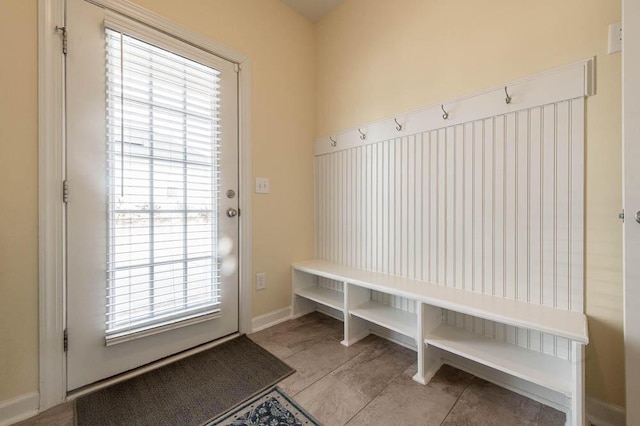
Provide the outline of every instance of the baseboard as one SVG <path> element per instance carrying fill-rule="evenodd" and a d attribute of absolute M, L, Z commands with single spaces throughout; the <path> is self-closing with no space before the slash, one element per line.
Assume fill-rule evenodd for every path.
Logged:
<path fill-rule="evenodd" d="M 324 305 L 318 304 L 317 305 L 316 310 L 319 312 L 331 317 L 340 321 L 344 321 L 344 313 L 341 311 Z"/>
<path fill-rule="evenodd" d="M 587 397 L 585 403 L 586 416 L 592 426 L 624 426 L 626 423 L 625 412 L 624 408 L 613 404 L 607 403 L 592 397 Z"/>
<path fill-rule="evenodd" d="M 275 311 L 259 316 L 253 318 L 251 322 L 251 326 L 252 332 L 256 332 L 273 326 L 282 322 L 286 321 L 290 319 L 292 314 L 292 310 L 290 306 L 285 308 Z"/>
<path fill-rule="evenodd" d="M 415 340 L 409 337 L 373 323 L 369 322 L 369 329 L 371 333 L 375 335 L 407 348 L 417 352 L 417 348 Z"/>
<path fill-rule="evenodd" d="M 34 416 L 38 414 L 39 404 L 39 392 L 31 392 L 11 399 L 0 402 L 0 426 L 7 426 Z"/>
<path fill-rule="evenodd" d="M 468 359 L 442 350 L 438 350 L 442 359 L 443 363 L 467 372 L 479 378 L 487 381 L 541 403 L 566 413 L 570 412 L 570 406 L 571 402 L 569 398 L 560 393 L 519 378 Z"/>

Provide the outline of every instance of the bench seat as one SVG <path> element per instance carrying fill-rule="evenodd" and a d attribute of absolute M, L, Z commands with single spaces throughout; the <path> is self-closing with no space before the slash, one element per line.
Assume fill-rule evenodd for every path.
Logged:
<path fill-rule="evenodd" d="M 566 400 L 556 402 L 556 407 L 566 409 L 568 425 L 583 426 L 584 420 L 584 347 L 589 342 L 586 314 L 489 295 L 388 274 L 363 270 L 336 264 L 322 260 L 308 260 L 292 264 L 292 308 L 294 317 L 306 314 L 316 309 L 318 305 L 328 307 L 341 312 L 345 323 L 343 344 L 349 346 L 369 334 L 372 323 L 408 337 L 416 342 L 419 369 L 413 380 L 426 384 L 444 362 L 477 374 L 483 373 L 472 366 L 476 364 L 528 382 L 555 393 Z M 442 318 L 443 309 L 520 328 L 539 332 L 567 339 L 570 343 L 570 360 L 508 343 L 443 323 Z M 371 300 L 371 290 L 404 298 L 416 305 L 413 313 Z M 324 278 L 342 283 L 343 292 L 320 285 L 318 278 Z M 548 402 L 546 394 L 538 399 Z"/>

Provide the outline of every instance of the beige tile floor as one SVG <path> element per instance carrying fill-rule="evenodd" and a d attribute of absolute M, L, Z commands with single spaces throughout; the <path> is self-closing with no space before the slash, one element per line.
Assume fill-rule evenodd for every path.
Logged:
<path fill-rule="evenodd" d="M 278 385 L 325 426 L 425 425 L 462 426 L 472 425 L 511 426 L 523 425 L 540 426 L 564 425 L 565 414 L 448 366 L 443 366 L 427 386 L 422 386 L 411 379 L 415 371 L 415 352 L 375 336 L 370 336 L 348 348 L 339 343 L 342 336 L 342 322 L 318 313 L 314 313 L 298 319 L 289 321 L 248 336 L 297 370 Z M 21 426 L 73 426 L 73 406 L 68 402 L 19 424 Z"/>
<path fill-rule="evenodd" d="M 339 344 L 343 331 L 343 323 L 318 312 L 287 322 L 248 336 L 297 370 L 294 374 L 278 384 L 304 408 L 326 426 L 421 425 L 472 426 L 515 426 L 519 425 L 546 426 L 564 425 L 565 417 L 563 413 L 449 366 L 443 366 L 427 386 L 423 386 L 411 380 L 416 371 L 415 352 L 373 335 L 348 348 Z"/>

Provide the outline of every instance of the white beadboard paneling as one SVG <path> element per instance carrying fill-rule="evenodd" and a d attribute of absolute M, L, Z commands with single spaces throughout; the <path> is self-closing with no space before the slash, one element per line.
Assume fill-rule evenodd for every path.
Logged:
<path fill-rule="evenodd" d="M 570 295 L 570 305 L 572 311 L 582 312 L 584 308 L 584 253 L 582 249 L 584 245 L 584 130 L 584 117 L 585 111 L 584 98 L 579 98 L 571 101 L 571 118 L 570 166 L 571 170 L 570 179 L 570 224 L 569 251 L 570 255 L 569 280 L 571 288 Z"/>
<path fill-rule="evenodd" d="M 441 127 L 415 134 L 397 133 L 388 140 L 338 150 L 316 157 L 316 251 L 320 258 L 348 266 L 433 282 L 445 286 L 579 312 L 583 309 L 584 100 L 580 98 L 519 110 L 467 122 L 449 123 L 441 120 Z M 569 340 L 451 312 L 444 312 L 444 322 L 472 332 L 564 358 L 570 359 Z M 415 304 L 403 298 L 372 291 L 371 300 L 415 313 Z M 321 278 L 320 285 L 342 292 L 342 283 Z"/>
<path fill-rule="evenodd" d="M 493 295 L 500 296 L 505 296 L 505 229 L 505 218 L 504 218 L 505 206 L 505 116 L 500 116 L 495 118 L 494 123 L 494 152 L 493 161 L 494 165 L 493 174 L 493 209 L 494 213 L 493 218 L 494 225 L 493 248 L 494 274 Z"/>

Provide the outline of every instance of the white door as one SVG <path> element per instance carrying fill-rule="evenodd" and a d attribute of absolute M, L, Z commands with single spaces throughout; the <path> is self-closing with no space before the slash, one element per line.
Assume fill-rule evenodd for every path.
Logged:
<path fill-rule="evenodd" d="M 625 212 L 624 233 L 624 320 L 626 377 L 626 401 L 627 425 L 640 424 L 640 350 L 640 147 L 640 65 L 640 2 L 636 0 L 624 0 L 623 5 L 623 152 L 624 182 L 624 208 Z M 634 216 L 638 213 L 638 219 Z"/>
<path fill-rule="evenodd" d="M 238 206 L 238 161 L 237 74 L 232 63 L 83 0 L 67 0 L 68 52 L 66 58 L 67 167 L 68 201 L 66 205 L 67 259 L 67 388 L 72 390 L 238 331 L 238 218 L 234 215 Z"/>

